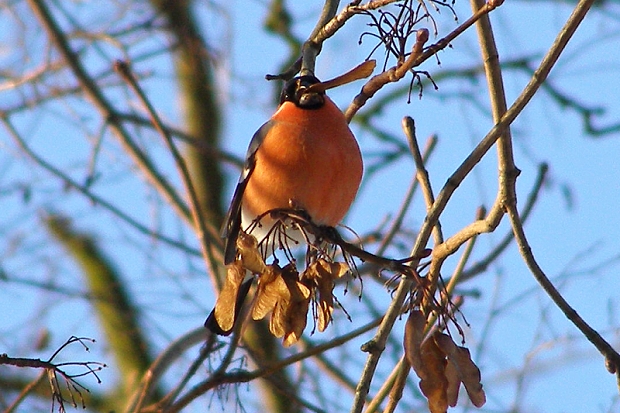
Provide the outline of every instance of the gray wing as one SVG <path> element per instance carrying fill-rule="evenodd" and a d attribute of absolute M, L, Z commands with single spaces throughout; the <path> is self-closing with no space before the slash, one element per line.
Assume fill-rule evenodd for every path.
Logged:
<path fill-rule="evenodd" d="M 255 166 L 255 155 L 258 148 L 263 141 L 265 136 L 274 124 L 274 121 L 270 120 L 261 126 L 253 136 L 249 145 L 243 170 L 236 188 L 228 211 L 224 219 L 224 224 L 222 228 L 221 235 L 225 240 L 224 253 L 224 263 L 227 265 L 234 261 L 237 253 L 236 242 L 238 236 L 241 229 L 241 205 L 244 192 Z"/>

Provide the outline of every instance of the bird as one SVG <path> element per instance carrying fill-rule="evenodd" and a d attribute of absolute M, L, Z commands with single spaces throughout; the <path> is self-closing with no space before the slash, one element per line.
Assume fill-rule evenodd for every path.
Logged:
<path fill-rule="evenodd" d="M 276 241 L 268 237 L 275 225 L 283 224 L 268 214 L 271 210 L 292 208 L 302 211 L 314 225 L 335 227 L 341 222 L 356 197 L 363 174 L 363 162 L 360 149 L 343 113 L 325 93 L 326 89 L 369 76 L 375 65 L 374 61 L 367 61 L 343 75 L 324 83 L 311 74 L 303 74 L 288 81 L 282 91 L 278 108 L 268 121 L 263 124 L 252 137 L 247 151 L 245 163 L 222 226 L 222 236 L 224 240 L 224 264 L 229 265 L 238 257 L 237 240 L 241 233 L 249 233 L 257 239 L 263 255 L 268 255 L 277 249 Z M 235 319 L 253 280 L 248 278 L 239 288 L 235 308 Z M 205 323 L 206 327 L 219 335 L 228 335 L 232 330 L 221 329 L 213 311 Z M 286 239 L 298 242 L 306 237 L 299 228 L 285 227 Z"/>

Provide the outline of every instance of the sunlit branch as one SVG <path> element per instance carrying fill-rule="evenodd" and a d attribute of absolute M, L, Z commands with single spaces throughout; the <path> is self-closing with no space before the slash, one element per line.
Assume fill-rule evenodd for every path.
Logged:
<path fill-rule="evenodd" d="M 402 121 L 402 126 L 408 141 L 410 149 L 416 168 L 416 180 L 419 182 L 425 202 L 427 211 L 431 208 L 434 202 L 434 195 L 428 172 L 425 165 L 425 161 L 418 144 L 415 129 L 415 124 L 413 118 L 409 117 L 405 117 Z M 443 234 L 441 228 L 441 223 L 437 220 L 433 233 L 434 235 L 435 245 L 441 244 L 443 241 Z"/>
<path fill-rule="evenodd" d="M 377 255 L 383 255 L 386 249 L 391 243 L 394 237 L 401 227 L 404 217 L 408 210 L 413 199 L 413 196 L 419 184 L 419 180 L 414 177 L 411 180 L 410 185 L 406 193 L 398 212 L 393 221 L 391 226 L 388 230 L 383 238 L 379 247 L 376 252 Z M 427 162 L 436 146 L 438 140 L 436 135 L 433 135 L 427 139 L 424 151 L 421 155 L 421 165 L 423 165 Z M 415 145 L 418 146 L 416 140 Z"/>
<path fill-rule="evenodd" d="M 463 272 L 460 278 L 463 282 L 485 271 L 491 263 L 497 259 L 511 243 L 514 239 L 513 231 L 509 231 L 485 257 L 481 259 Z M 544 163 L 539 166 L 537 177 L 520 213 L 521 219 L 525 223 L 530 215 L 546 180 L 548 169 L 548 165 Z"/>
<path fill-rule="evenodd" d="M 418 66 L 441 50 L 447 47 L 456 38 L 475 23 L 478 19 L 487 14 L 502 4 L 501 0 L 491 0 L 475 13 L 466 21 L 441 40 L 428 47 L 424 48 L 429 36 L 427 29 L 420 29 L 417 31 L 416 40 L 411 53 L 403 63 L 395 66 L 372 78 L 363 86 L 361 91 L 354 99 L 345 112 L 346 118 L 350 120 L 369 99 L 386 84 L 400 80 L 413 68 Z"/>
<path fill-rule="evenodd" d="M 336 14 L 340 0 L 325 0 L 321 14 L 313 31 L 302 47 L 301 66 L 301 75 L 314 75 L 314 72 L 316 59 L 322 48 L 322 42 L 317 42 L 315 39 L 317 34 Z"/>
<path fill-rule="evenodd" d="M 530 81 L 516 100 L 501 119 L 481 141 L 454 173 L 450 177 L 438 195 L 421 228 L 412 251 L 412 256 L 419 254 L 425 247 L 435 225 L 457 187 L 494 144 L 521 112 L 534 95 L 546 78 L 594 0 L 582 0 L 571 16 L 546 55 Z M 368 357 L 357 389 L 351 413 L 357 413 L 361 412 L 367 394 L 386 340 L 411 288 L 412 281 L 403 276 L 395 293 L 391 304 L 387 311 L 383 322 L 370 345 L 371 353 Z"/>

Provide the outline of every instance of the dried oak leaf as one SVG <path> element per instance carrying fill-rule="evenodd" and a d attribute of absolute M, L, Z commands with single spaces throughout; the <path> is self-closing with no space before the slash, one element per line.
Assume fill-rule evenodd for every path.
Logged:
<path fill-rule="evenodd" d="M 224 331 L 230 331 L 233 327 L 234 322 L 241 306 L 237 299 L 239 292 L 240 285 L 245 277 L 246 271 L 240 261 L 235 261 L 227 267 L 227 275 L 222 289 L 220 292 L 215 305 L 214 315 L 218 325 Z"/>
<path fill-rule="evenodd" d="M 439 348 L 446 354 L 450 367 L 451 375 L 457 374 L 459 382 L 462 382 L 473 405 L 477 407 L 481 407 L 486 403 L 486 398 L 481 381 L 481 376 L 480 371 L 476 365 L 471 359 L 470 353 L 468 349 L 464 347 L 457 346 L 449 336 L 445 334 L 436 334 L 434 340 Z M 458 382 L 457 385 L 456 394 L 452 397 L 458 397 Z"/>
<path fill-rule="evenodd" d="M 338 262 L 329 262 L 323 259 L 319 259 L 311 264 L 302 274 L 301 279 L 307 285 L 316 286 L 317 296 L 317 327 L 320 332 L 324 331 L 329 323 L 332 321 L 332 316 L 334 304 L 333 291 L 335 284 L 335 280 L 345 275 L 349 270 L 348 264 Z"/>

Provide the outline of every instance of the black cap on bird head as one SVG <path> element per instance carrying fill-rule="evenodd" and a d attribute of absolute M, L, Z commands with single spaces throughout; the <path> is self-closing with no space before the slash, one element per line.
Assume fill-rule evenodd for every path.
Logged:
<path fill-rule="evenodd" d="M 287 82 L 280 97 L 280 104 L 287 102 L 291 102 L 303 109 L 317 109 L 322 107 L 325 102 L 325 90 L 340 86 L 354 81 L 368 77 L 373 71 L 376 65 L 375 60 L 369 60 L 364 62 L 347 72 L 343 74 L 325 82 L 321 82 L 314 75 L 304 75 L 296 77 Z"/>
<path fill-rule="evenodd" d="M 323 106 L 325 102 L 325 90 L 313 88 L 309 90 L 310 86 L 321 83 L 315 76 L 309 75 L 304 75 L 293 78 L 287 82 L 280 96 L 280 105 L 288 101 L 303 109 L 317 109 Z"/>

